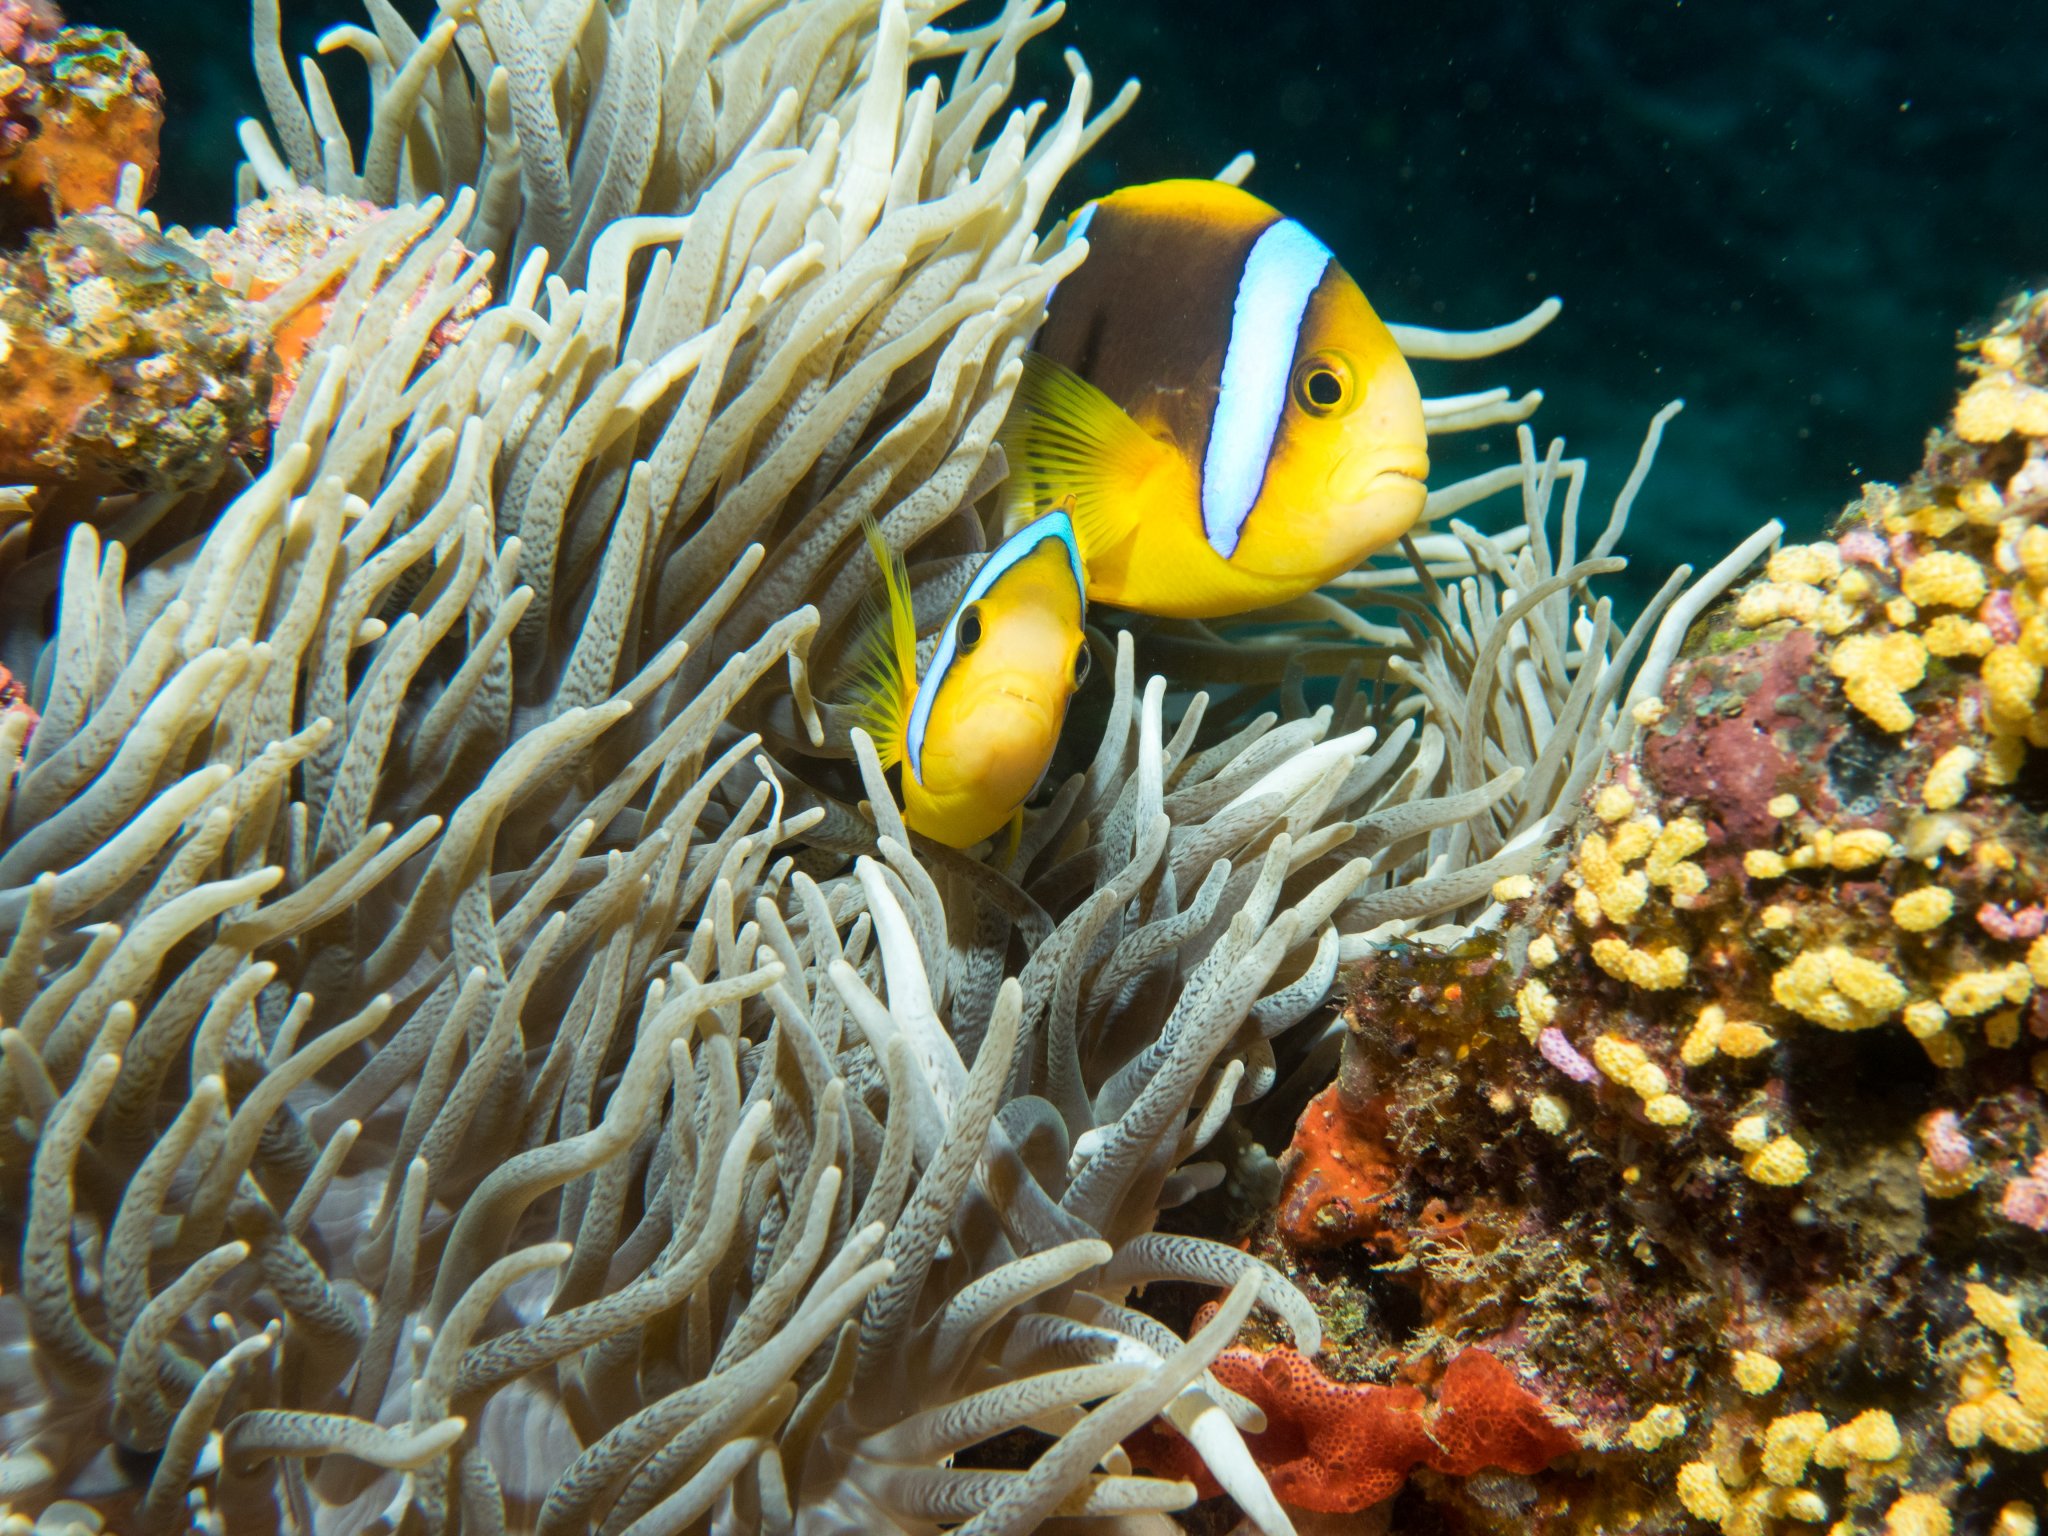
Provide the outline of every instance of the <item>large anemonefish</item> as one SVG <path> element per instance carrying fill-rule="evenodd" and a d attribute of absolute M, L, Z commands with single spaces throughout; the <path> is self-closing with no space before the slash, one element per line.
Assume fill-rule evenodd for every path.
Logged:
<path fill-rule="evenodd" d="M 1291 600 L 1346 571 L 1411 528 L 1424 506 L 1428 455 L 1420 395 L 1404 357 L 1356 284 L 1310 231 L 1250 194 L 1222 183 L 1186 179 L 1128 188 L 1083 206 L 1069 233 L 1090 243 L 1086 261 L 1058 284 L 1001 437 L 1012 469 L 1007 509 L 1010 527 L 1071 499 L 1091 599 L 1147 613 L 1192 618 L 1228 616 Z"/>
<path fill-rule="evenodd" d="M 922 678 L 917 675 L 915 624 L 906 568 L 870 523 L 867 540 L 883 570 L 887 611 L 870 634 L 856 676 L 854 701 L 885 768 L 901 763 L 903 814 L 908 828 L 960 849 L 992 835 L 1010 821 L 1042 779 L 1057 743 L 1070 697 L 1086 675 L 1090 659 L 1082 629 L 1086 609 L 1085 580 L 1073 524 L 1064 509 L 1039 517 L 1007 538 L 982 564 L 949 617 Z"/>

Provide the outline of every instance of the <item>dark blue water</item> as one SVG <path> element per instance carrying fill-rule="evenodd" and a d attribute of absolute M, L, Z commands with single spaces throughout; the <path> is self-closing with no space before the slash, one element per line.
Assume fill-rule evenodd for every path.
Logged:
<path fill-rule="evenodd" d="M 1861 0 L 1852 5 L 1605 1 L 1539 6 L 1444 0 L 1402 5 L 1334 0 L 1072 0 L 1068 16 L 1027 61 L 1026 91 L 1064 94 L 1063 42 L 1087 54 L 1104 100 L 1127 74 L 1146 83 L 1139 105 L 1070 189 L 1069 203 L 1131 181 L 1212 173 L 1242 149 L 1259 157 L 1251 188 L 1312 226 L 1336 249 L 1387 319 L 1454 326 L 1497 324 L 1555 292 L 1567 311 L 1546 336 L 1503 361 L 1425 373 L 1424 388 L 1451 391 L 1500 382 L 1547 390 L 1537 425 L 1595 460 L 1595 495 L 1619 485 L 1649 413 L 1673 395 L 1686 398 L 1628 544 L 1644 581 L 1679 560 L 1708 561 L 1768 515 L 1811 535 L 1862 480 L 1906 477 L 1952 390 L 1956 335 L 2048 268 L 2048 196 L 2040 188 L 2048 71 L 2040 48 L 2041 8 L 2010 1 L 1962 7 Z M 157 61 L 173 104 L 159 207 L 171 218 L 216 221 L 229 216 L 234 118 L 257 111 L 242 6 L 227 0 L 110 0 L 72 19 L 127 27 Z M 360 20 L 351 0 L 285 0 L 288 39 L 301 48 L 335 20 Z M 1499 432 L 1439 457 L 1450 468 L 1509 446 Z M 358 75 L 346 55 L 329 62 L 338 82 Z"/>

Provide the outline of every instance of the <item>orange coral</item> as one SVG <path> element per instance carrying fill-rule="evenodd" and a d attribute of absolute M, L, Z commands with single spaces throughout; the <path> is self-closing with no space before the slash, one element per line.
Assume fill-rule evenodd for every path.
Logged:
<path fill-rule="evenodd" d="M 1387 1148 L 1384 1107 L 1373 1101 L 1356 1110 L 1346 1105 L 1335 1083 L 1307 1104 L 1283 1162 L 1284 1178 L 1277 1219 L 1283 1237 L 1298 1249 L 1333 1248 L 1371 1239 L 1380 1229 L 1378 1210 L 1393 1190 L 1398 1174 Z"/>
<path fill-rule="evenodd" d="M 183 489 L 209 482 L 228 452 L 250 443 L 262 428 L 273 364 L 260 315 L 216 286 L 199 258 L 135 218 L 110 210 L 67 216 L 53 229 L 32 234 L 27 251 L 0 262 L 0 482 L 38 484 L 83 480 L 140 490 Z"/>
<path fill-rule="evenodd" d="M 0 199 L 8 224 L 18 229 L 46 226 L 64 215 L 113 204 L 124 164 L 134 164 L 142 173 L 145 193 L 155 179 L 163 114 L 161 89 L 144 55 L 119 32 L 87 27 L 64 27 L 56 8 L 39 0 L 0 0 Z"/>
<path fill-rule="evenodd" d="M 1300 1509 L 1329 1513 L 1356 1512 L 1394 1496 L 1416 1465 L 1457 1477 L 1492 1467 L 1529 1476 L 1577 1447 L 1575 1436 L 1549 1418 L 1542 1404 L 1500 1359 L 1481 1348 L 1467 1348 L 1450 1361 L 1438 1386 L 1434 1409 L 1415 1387 L 1338 1383 L 1292 1348 L 1266 1352 L 1233 1346 L 1211 1366 L 1217 1381 L 1258 1404 L 1268 1418 L 1268 1429 L 1244 1438 L 1279 1499 Z M 1190 1478 L 1206 1497 L 1221 1491 L 1189 1444 L 1157 1423 L 1126 1442 L 1133 1459 L 1155 1473 Z"/>

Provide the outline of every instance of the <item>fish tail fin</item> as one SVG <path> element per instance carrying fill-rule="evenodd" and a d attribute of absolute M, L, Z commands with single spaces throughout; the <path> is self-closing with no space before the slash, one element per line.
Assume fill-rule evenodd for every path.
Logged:
<path fill-rule="evenodd" d="M 1140 509 L 1140 487 L 1173 451 L 1148 434 L 1106 394 L 1058 362 L 1037 353 L 1025 353 L 1021 380 L 999 435 L 1010 469 L 1005 505 L 1005 532 L 1015 532 L 1035 517 L 1062 504 L 1069 508 L 1085 563 L 1122 544 L 1135 529 Z"/>
<path fill-rule="evenodd" d="M 915 678 L 915 623 L 904 557 L 887 546 L 875 521 L 863 514 L 862 530 L 883 577 L 882 601 L 868 600 L 865 627 L 855 647 L 852 664 L 852 701 L 858 723 L 871 734 L 884 769 L 901 761 Z"/>

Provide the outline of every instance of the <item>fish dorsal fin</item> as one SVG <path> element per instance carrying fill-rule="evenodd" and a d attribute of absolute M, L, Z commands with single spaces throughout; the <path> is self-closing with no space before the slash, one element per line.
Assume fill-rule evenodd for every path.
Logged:
<path fill-rule="evenodd" d="M 1136 528 L 1142 484 L 1174 451 L 1150 435 L 1101 390 L 1061 364 L 1036 352 L 1023 357 L 1023 375 L 999 436 L 1011 469 L 1006 502 L 1006 529 L 1012 533 L 1038 515 L 1063 504 L 1069 506 L 1084 563 L 1122 545 Z"/>
<path fill-rule="evenodd" d="M 904 760 L 906 732 L 915 691 L 917 639 L 905 557 L 889 548 L 873 519 L 862 515 L 863 534 L 883 576 L 883 596 L 879 606 L 870 598 L 867 624 L 856 646 L 853 664 L 853 702 L 859 724 L 871 734 L 884 769 Z"/>

